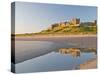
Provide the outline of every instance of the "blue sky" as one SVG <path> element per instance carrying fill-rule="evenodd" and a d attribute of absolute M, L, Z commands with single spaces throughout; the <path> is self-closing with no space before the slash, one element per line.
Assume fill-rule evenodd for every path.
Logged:
<path fill-rule="evenodd" d="M 77 17 L 75 18 L 80 18 L 81 20 L 81 22 L 88 21 L 92 21 L 96 19 L 97 19 L 97 9 L 96 7 L 84 6 L 79 6 L 67 5 L 51 4 L 36 3 L 24 2 L 16 2 L 15 5 L 16 5 L 15 8 L 15 32 L 16 34 L 23 33 L 33 33 L 38 32 L 49 27 L 51 24 L 59 22 L 68 21 L 72 18 Z"/>

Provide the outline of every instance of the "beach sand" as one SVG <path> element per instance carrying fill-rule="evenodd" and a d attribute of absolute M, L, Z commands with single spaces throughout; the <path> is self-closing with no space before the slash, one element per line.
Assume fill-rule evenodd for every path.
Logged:
<path fill-rule="evenodd" d="M 75 45 L 77 48 L 85 48 L 83 47 L 87 48 L 86 47 L 90 48 L 93 47 L 93 48 L 97 46 L 97 35 L 70 35 L 56 36 L 44 36 L 46 35 L 43 36 L 39 35 L 41 36 L 37 35 L 39 36 L 27 36 L 23 37 L 21 36 L 15 37 L 16 42 L 17 40 L 20 41 L 47 41 L 59 43 L 67 42 L 67 43 Z"/>
<path fill-rule="evenodd" d="M 17 49 L 17 46 L 11 50 L 15 50 L 16 55 L 15 57 L 16 63 L 18 63 L 22 62 L 26 60 L 28 60 L 32 58 L 40 56 L 50 52 L 56 49 L 55 46 L 59 47 L 60 49 L 61 47 L 64 48 L 66 47 L 66 49 L 68 45 L 68 47 L 81 48 L 96 48 L 97 46 L 97 36 L 95 35 L 83 35 L 85 36 L 81 35 L 72 35 L 68 36 L 24 36 L 26 37 L 19 36 L 14 38 L 16 39 L 11 41 L 13 42 L 14 40 L 15 42 L 18 41 L 32 41 L 30 42 L 34 41 L 38 41 L 42 42 L 40 41 L 46 42 L 50 42 L 52 43 L 53 41 L 53 44 L 48 45 L 50 46 L 50 48 L 45 46 L 42 50 L 42 45 L 40 50 L 38 49 L 38 50 L 34 48 L 38 48 L 39 48 L 37 44 L 37 47 L 31 44 L 32 45 L 28 45 L 18 46 L 21 48 Z M 63 46 L 60 46 L 61 44 Z M 60 45 L 58 45 L 59 43 Z M 53 49 L 50 49 L 51 48 Z"/>

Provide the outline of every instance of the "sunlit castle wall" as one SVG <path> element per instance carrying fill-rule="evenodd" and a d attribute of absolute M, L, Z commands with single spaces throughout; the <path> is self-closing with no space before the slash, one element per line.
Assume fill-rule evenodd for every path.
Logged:
<path fill-rule="evenodd" d="M 80 19 L 76 18 L 73 18 L 70 22 L 71 26 L 79 26 L 80 24 Z"/>

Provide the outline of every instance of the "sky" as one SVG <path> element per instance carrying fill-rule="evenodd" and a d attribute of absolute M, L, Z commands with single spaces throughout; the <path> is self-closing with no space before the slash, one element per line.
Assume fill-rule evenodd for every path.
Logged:
<path fill-rule="evenodd" d="M 80 18 L 81 22 L 90 22 L 97 19 L 97 7 L 91 6 L 83 6 L 69 5 L 53 4 L 36 3 L 25 2 L 16 2 L 15 5 L 15 34 L 29 33 L 33 33 L 40 32 L 42 30 L 46 29 L 52 24 L 62 22 L 71 20 L 73 18 Z"/>

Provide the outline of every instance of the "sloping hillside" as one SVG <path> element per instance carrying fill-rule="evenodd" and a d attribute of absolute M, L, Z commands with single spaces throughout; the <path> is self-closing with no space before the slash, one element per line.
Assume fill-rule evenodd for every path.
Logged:
<path fill-rule="evenodd" d="M 95 26 L 90 26 L 82 25 L 78 27 L 63 27 L 59 28 L 61 27 L 56 27 L 52 29 L 43 30 L 39 33 L 53 33 L 51 34 L 56 33 L 60 33 L 73 34 L 87 34 L 91 33 L 92 34 L 96 34 L 97 32 L 97 27 Z"/>

